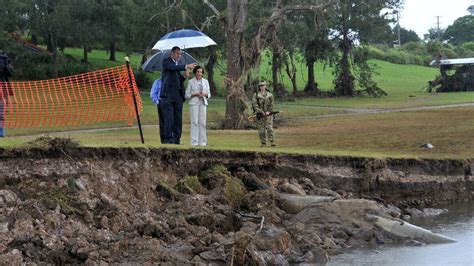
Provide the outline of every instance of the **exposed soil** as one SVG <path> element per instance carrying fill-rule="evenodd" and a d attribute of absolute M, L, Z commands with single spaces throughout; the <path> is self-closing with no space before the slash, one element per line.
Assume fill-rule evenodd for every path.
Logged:
<path fill-rule="evenodd" d="M 200 150 L 87 148 L 64 145 L 59 147 L 0 150 L 0 264 L 25 263 L 145 263 L 170 262 L 176 264 L 189 263 L 258 264 L 323 263 L 332 255 L 354 246 L 366 246 L 403 241 L 380 230 L 366 217 L 367 213 L 398 218 L 407 218 L 413 208 L 431 207 L 441 203 L 474 199 L 474 160 L 451 160 L 379 159 L 244 152 Z M 336 200 L 318 203 L 294 212 L 287 211 L 279 193 L 330 196 Z"/>

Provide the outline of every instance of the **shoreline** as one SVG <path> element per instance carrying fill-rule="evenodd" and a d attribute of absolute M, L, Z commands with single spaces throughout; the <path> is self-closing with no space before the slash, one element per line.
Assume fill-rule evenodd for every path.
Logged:
<path fill-rule="evenodd" d="M 180 263 L 324 263 L 330 256 L 340 252 L 346 248 L 386 243 L 402 243 L 406 240 L 383 231 L 369 218 L 372 214 L 393 219 L 410 219 L 410 209 L 420 209 L 461 201 L 472 201 L 474 197 L 474 160 L 402 159 L 386 159 L 207 150 L 124 148 L 70 148 L 66 146 L 47 149 L 0 149 L 0 170 L 3 174 L 0 184 L 2 243 L 0 250 L 0 261 L 67 263 L 165 262 Z M 325 199 L 294 209 L 288 202 L 287 194 L 296 195 L 302 199 Z"/>

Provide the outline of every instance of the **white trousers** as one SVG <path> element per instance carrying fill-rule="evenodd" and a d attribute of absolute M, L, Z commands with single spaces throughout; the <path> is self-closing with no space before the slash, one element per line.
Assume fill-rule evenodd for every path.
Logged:
<path fill-rule="evenodd" d="M 200 146 L 207 146 L 206 123 L 206 112 L 207 106 L 200 102 L 199 104 L 195 105 L 189 105 L 191 126 L 190 131 L 190 139 L 191 145 L 195 146 L 199 145 Z"/>

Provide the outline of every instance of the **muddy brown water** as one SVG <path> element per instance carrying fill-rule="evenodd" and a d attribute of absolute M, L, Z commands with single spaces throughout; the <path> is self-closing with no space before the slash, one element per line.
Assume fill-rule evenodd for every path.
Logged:
<path fill-rule="evenodd" d="M 359 249 L 348 251 L 344 254 L 332 257 L 328 265 L 474 265 L 474 206 L 472 202 L 465 202 L 440 207 L 448 209 L 448 212 L 435 217 L 428 217 L 416 219 L 410 222 L 428 229 L 434 232 L 456 239 L 457 243 L 435 244 L 420 246 L 390 245 L 382 245 L 369 249 Z"/>

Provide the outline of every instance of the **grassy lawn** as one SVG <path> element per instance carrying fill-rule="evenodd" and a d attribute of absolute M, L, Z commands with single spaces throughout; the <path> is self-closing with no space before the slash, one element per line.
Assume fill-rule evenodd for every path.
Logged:
<path fill-rule="evenodd" d="M 294 121 L 288 121 L 276 129 L 276 140 L 279 145 L 275 148 L 260 148 L 256 130 L 208 130 L 209 149 L 295 153 L 381 157 L 445 158 L 474 158 L 474 108 L 451 108 L 443 110 L 431 110 L 412 112 L 403 112 L 359 115 L 355 116 L 324 117 L 316 120 L 306 121 L 302 120 Z M 64 137 L 69 137 L 88 147 L 168 147 L 184 149 L 191 148 L 189 144 L 189 125 L 185 123 L 182 141 L 183 145 L 163 145 L 159 143 L 159 135 L 157 127 L 148 127 L 144 128 L 145 145 L 141 145 L 137 128 L 127 128 L 95 132 L 73 132 L 53 133 L 49 136 Z M 0 147 L 17 147 L 34 138 L 30 136 L 13 136 L 0 140 Z M 432 149 L 419 148 L 423 143 L 430 143 L 435 147 Z"/>
<path fill-rule="evenodd" d="M 305 98 L 290 102 L 287 104 L 308 105 L 334 107 L 363 108 L 401 108 L 440 105 L 474 102 L 474 92 L 446 93 L 426 93 L 427 82 L 433 79 L 439 72 L 438 68 L 433 68 L 415 65 L 400 65 L 378 60 L 371 60 L 370 63 L 376 64 L 379 75 L 375 75 L 375 79 L 379 86 L 387 92 L 388 96 L 379 98 L 367 97 L 361 97 L 347 98 L 343 97 L 335 98 Z M 123 52 L 117 52 L 117 62 L 112 62 L 108 60 L 108 54 L 106 51 L 94 50 L 89 54 L 89 59 L 90 63 L 101 68 L 123 64 L 123 59 L 125 55 Z M 326 91 L 331 90 L 333 86 L 333 67 L 325 67 L 321 64 L 316 64 L 315 71 L 316 78 L 321 90 Z M 267 80 L 271 80 L 271 59 L 267 53 L 262 58 L 258 75 L 259 77 Z M 297 83 L 300 91 L 303 87 L 307 80 L 307 69 L 303 61 L 297 64 Z M 224 85 L 223 78 L 225 74 L 225 66 L 222 70 L 216 69 L 216 76 L 215 81 L 218 87 L 219 94 L 224 95 Z M 82 58 L 83 49 L 73 48 L 66 48 L 64 52 L 78 58 Z M 132 65 L 135 69 L 139 68 L 142 56 L 141 54 L 130 54 Z M 291 84 L 289 79 L 283 75 L 283 84 L 291 91 Z M 159 73 L 149 73 L 151 79 L 159 78 Z"/>
<path fill-rule="evenodd" d="M 399 65 L 374 60 L 380 74 L 376 79 L 379 84 L 390 95 L 382 98 L 363 97 L 347 98 L 306 98 L 285 102 L 277 102 L 276 109 L 284 112 L 278 115 L 277 141 L 279 146 L 275 148 L 260 148 L 256 131 L 208 130 L 209 149 L 225 149 L 257 151 L 381 157 L 474 158 L 474 107 L 456 108 L 435 110 L 342 116 L 322 116 L 329 114 L 344 114 L 350 111 L 337 108 L 401 108 L 474 102 L 474 93 L 427 93 L 422 91 L 426 84 L 438 73 L 437 69 L 411 65 Z M 136 128 L 128 128 L 127 123 L 108 122 L 84 126 L 40 129 L 7 129 L 7 138 L 0 138 L 0 147 L 17 147 L 37 137 L 28 135 L 44 133 L 53 136 L 70 137 L 89 147 L 142 147 Z M 144 125 L 145 147 L 160 147 L 157 125 L 157 110 L 150 100 L 147 92 L 142 92 L 143 105 L 141 120 Z M 208 121 L 209 125 L 222 120 L 225 112 L 225 99 L 221 97 L 213 97 L 208 108 Z M 90 62 L 100 68 L 122 64 L 123 53 L 117 52 L 118 62 L 109 62 L 107 52 L 94 50 L 89 55 Z M 332 69 L 318 65 L 316 69 L 317 80 L 323 90 L 329 90 L 332 85 Z M 166 146 L 176 148 L 189 148 L 189 122 L 188 107 L 185 103 L 183 115 L 184 130 L 181 145 Z M 298 84 L 301 88 L 307 79 L 305 64 L 298 64 Z M 270 79 L 271 75 L 267 57 L 261 64 L 259 76 Z M 65 52 L 78 58 L 82 58 L 82 49 L 67 48 Z M 130 57 L 134 67 L 138 69 L 141 55 L 133 53 Z M 223 87 L 221 71 L 217 70 L 217 85 Z M 93 132 L 72 132 L 79 129 L 106 129 Z M 435 149 L 419 148 L 422 143 L 432 143 Z M 284 79 L 285 85 L 290 88 L 289 80 Z M 159 75 L 153 74 L 152 79 Z M 107 129 L 118 127 L 122 129 Z"/>

